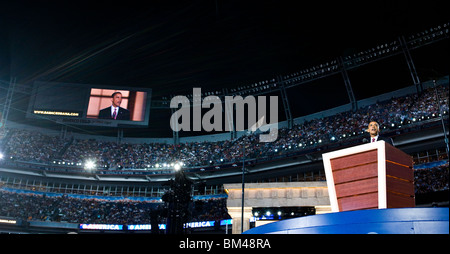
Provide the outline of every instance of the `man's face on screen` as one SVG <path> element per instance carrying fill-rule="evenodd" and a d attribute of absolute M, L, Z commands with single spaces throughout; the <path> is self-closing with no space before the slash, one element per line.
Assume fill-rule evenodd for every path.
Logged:
<path fill-rule="evenodd" d="M 114 107 L 119 107 L 121 105 L 122 99 L 122 95 L 120 93 L 116 93 L 112 99 L 112 103 Z"/>

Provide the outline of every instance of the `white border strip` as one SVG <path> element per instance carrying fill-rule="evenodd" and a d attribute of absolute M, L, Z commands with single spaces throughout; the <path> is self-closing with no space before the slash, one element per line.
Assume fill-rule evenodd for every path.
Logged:
<path fill-rule="evenodd" d="M 379 143 L 383 142 L 383 144 L 379 146 L 378 147 L 378 154 L 377 152 L 378 158 L 378 164 L 377 162 L 378 168 L 378 209 L 388 208 L 387 207 L 387 201 L 386 180 L 386 155 L 385 142 L 383 141 L 377 141 L 379 142 L 374 142 L 376 143 L 381 142 Z"/>

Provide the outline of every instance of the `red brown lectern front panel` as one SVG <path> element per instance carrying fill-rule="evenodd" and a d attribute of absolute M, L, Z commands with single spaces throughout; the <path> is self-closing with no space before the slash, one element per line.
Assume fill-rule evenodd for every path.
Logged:
<path fill-rule="evenodd" d="M 411 207 L 415 207 L 414 192 L 414 176 L 412 167 L 413 163 L 411 157 L 400 150 L 382 141 L 361 145 L 323 154 L 323 159 L 332 210 L 333 212 L 358 210 L 365 209 L 390 208 Z"/>

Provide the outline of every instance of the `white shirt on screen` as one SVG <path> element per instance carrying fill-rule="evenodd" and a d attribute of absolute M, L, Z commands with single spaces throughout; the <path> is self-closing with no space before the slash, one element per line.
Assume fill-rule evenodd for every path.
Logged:
<path fill-rule="evenodd" d="M 114 112 L 115 108 L 116 110 L 116 116 L 117 116 L 119 109 L 119 107 L 117 107 L 111 106 L 111 116 L 113 116 Z"/>

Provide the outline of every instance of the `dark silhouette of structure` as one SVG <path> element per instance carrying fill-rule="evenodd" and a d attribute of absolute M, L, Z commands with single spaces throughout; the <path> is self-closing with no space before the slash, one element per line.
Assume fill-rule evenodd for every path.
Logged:
<path fill-rule="evenodd" d="M 191 191 L 192 181 L 187 178 L 182 170 L 178 170 L 175 174 L 175 178 L 170 180 L 169 180 L 168 184 L 171 188 L 162 196 L 162 200 L 166 203 L 167 211 L 166 234 L 181 234 L 185 233 L 183 225 L 188 222 L 191 215 L 191 203 L 192 205 Z"/>

